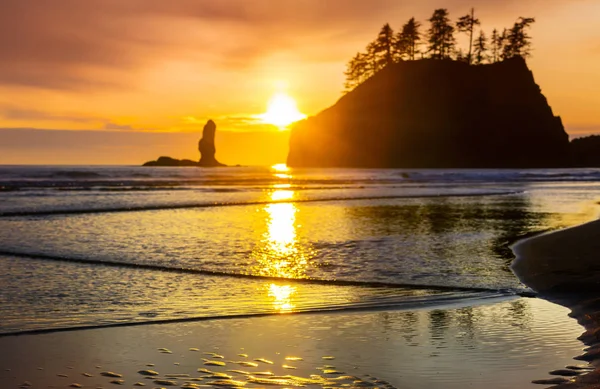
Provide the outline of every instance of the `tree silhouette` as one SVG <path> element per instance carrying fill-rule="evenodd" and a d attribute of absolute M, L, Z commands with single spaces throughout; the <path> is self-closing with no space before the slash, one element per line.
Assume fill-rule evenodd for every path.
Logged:
<path fill-rule="evenodd" d="M 364 53 L 357 53 L 350 61 L 347 65 L 347 69 L 345 73 L 346 79 L 344 86 L 346 91 L 350 91 L 370 77 L 373 73 L 371 68 L 367 57 L 368 55 Z"/>
<path fill-rule="evenodd" d="M 398 33 L 396 40 L 397 53 L 400 59 L 405 56 L 410 60 L 414 60 L 417 52 L 417 47 L 421 38 L 421 35 L 419 29 L 421 27 L 421 23 L 417 22 L 413 16 L 407 23 L 402 26 L 402 31 Z"/>
<path fill-rule="evenodd" d="M 502 49 L 500 43 L 500 39 L 499 41 L 500 36 L 497 29 L 495 27 L 494 29 L 490 40 L 491 42 L 491 62 L 494 63 L 498 62 Z"/>
<path fill-rule="evenodd" d="M 474 27 L 481 24 L 479 20 L 474 17 L 474 12 L 476 11 L 472 7 L 471 13 L 464 16 L 460 17 L 456 25 L 459 32 L 469 33 L 469 48 L 468 53 L 466 59 L 467 59 L 467 63 L 471 64 L 472 57 L 473 35 L 474 31 Z"/>
<path fill-rule="evenodd" d="M 506 43 L 503 48 L 503 59 L 519 56 L 526 58 L 531 55 L 531 39 L 526 30 L 535 22 L 535 18 L 526 18 L 520 17 L 514 25 L 508 32 L 506 35 Z"/>
<path fill-rule="evenodd" d="M 474 48 L 474 63 L 478 65 L 483 63 L 487 58 L 487 39 L 483 30 L 480 30 L 480 34 L 475 41 Z"/>
<path fill-rule="evenodd" d="M 531 53 L 531 38 L 527 31 L 536 19 L 520 17 L 511 29 L 506 29 L 500 34 L 498 30 L 494 29 L 489 40 L 481 29 L 478 37 L 474 40 L 474 28 L 482 23 L 475 17 L 475 9 L 472 7 L 470 14 L 460 17 L 456 24 L 451 23 L 448 10 L 441 8 L 435 10 L 432 16 L 428 19 L 430 26 L 426 33 L 427 43 L 427 53 L 431 59 L 445 59 L 453 57 L 458 61 L 479 64 L 486 62 L 495 63 L 516 56 L 529 57 Z M 395 34 L 391 26 L 387 23 L 383 25 L 375 40 L 369 43 L 366 48 L 366 52 L 359 52 L 347 63 L 345 87 L 346 91 L 351 90 L 391 63 L 400 61 L 404 59 L 414 60 L 419 52 L 418 47 L 422 39 L 421 24 L 413 18 L 403 25 L 401 31 Z M 456 41 L 454 37 L 455 27 L 460 32 L 467 33 L 469 37 L 469 47 L 467 52 L 460 48 L 456 49 Z"/>
<path fill-rule="evenodd" d="M 396 46 L 394 32 L 390 25 L 387 22 L 382 28 L 377 37 L 371 46 L 371 50 L 369 50 L 375 58 L 377 71 L 382 69 L 386 66 L 394 61 L 394 54 Z"/>
<path fill-rule="evenodd" d="M 438 59 L 442 59 L 449 58 L 452 51 L 455 45 L 454 28 L 450 23 L 449 14 L 447 9 L 436 9 L 431 18 L 427 20 L 431 23 L 428 33 L 429 51 L 431 54 L 431 58 Z"/>

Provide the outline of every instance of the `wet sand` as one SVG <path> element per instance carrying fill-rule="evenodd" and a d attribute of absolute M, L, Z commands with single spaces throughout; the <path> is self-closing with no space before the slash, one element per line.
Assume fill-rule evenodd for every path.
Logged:
<path fill-rule="evenodd" d="M 517 257 L 512 266 L 514 271 L 524 284 L 539 292 L 546 294 L 583 293 L 592 293 L 600 291 L 600 262 L 597 257 L 600 250 L 600 221 L 594 221 L 589 223 L 555 232 L 545 234 L 521 241 L 512 248 Z"/>
<path fill-rule="evenodd" d="M 600 262 L 597 257 L 600 250 L 600 221 L 594 221 L 586 224 L 528 239 L 518 243 L 513 249 L 517 257 L 512 267 L 522 282 L 539 292 L 540 296 L 570 309 L 570 315 L 586 330 L 579 338 L 586 346 L 581 354 L 574 359 L 589 363 L 590 371 L 554 388 L 560 389 L 581 388 L 600 388 L 600 293 Z"/>
<path fill-rule="evenodd" d="M 289 387 L 303 386 L 315 387 L 444 388 L 484 387 L 495 388 L 535 387 L 530 381 L 546 377 L 549 372 L 573 364 L 572 357 L 582 348 L 576 338 L 581 328 L 567 316 L 567 310 L 540 299 L 512 298 L 474 305 L 405 311 L 373 311 L 329 314 L 278 315 L 256 318 L 98 329 L 34 335 L 0 337 L 0 380 L 2 388 L 61 388 L 76 387 L 91 388 L 132 387 L 143 384 L 148 388 L 242 386 L 253 388 L 270 386 Z"/>

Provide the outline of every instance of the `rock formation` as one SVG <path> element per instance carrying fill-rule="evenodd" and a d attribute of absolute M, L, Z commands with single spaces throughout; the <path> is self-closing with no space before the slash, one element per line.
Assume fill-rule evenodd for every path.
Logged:
<path fill-rule="evenodd" d="M 206 167 L 210 167 L 225 166 L 216 160 L 215 155 L 216 151 L 215 142 L 216 124 L 210 119 L 204 127 L 202 139 L 199 142 L 198 147 L 201 157 L 199 162 L 199 166 Z"/>
<path fill-rule="evenodd" d="M 571 141 L 571 153 L 573 166 L 580 167 L 600 167 L 600 135 L 589 136 L 575 139 Z"/>
<path fill-rule="evenodd" d="M 194 161 L 186 159 L 179 160 L 166 156 L 161 156 L 155 161 L 150 161 L 143 164 L 143 166 L 165 166 L 169 167 L 180 166 L 198 166 L 198 163 Z"/>
<path fill-rule="evenodd" d="M 565 166 L 569 164 L 569 143 L 560 118 L 555 117 L 526 63 L 522 58 L 513 58 L 500 63 L 474 66 L 452 60 L 431 60 L 407 61 L 390 65 L 344 96 L 333 106 L 316 115 L 293 126 L 287 164 L 294 167 L 448 168 L 517 168 Z"/>
<path fill-rule="evenodd" d="M 201 154 L 200 162 L 197 162 L 186 159 L 179 160 L 166 156 L 161 156 L 155 161 L 150 161 L 143 164 L 143 166 L 164 166 L 168 167 L 181 166 L 219 167 L 225 165 L 218 162 L 215 157 L 216 150 L 215 141 L 216 125 L 214 121 L 209 120 L 203 130 L 203 135 L 198 145 L 198 148 Z"/>

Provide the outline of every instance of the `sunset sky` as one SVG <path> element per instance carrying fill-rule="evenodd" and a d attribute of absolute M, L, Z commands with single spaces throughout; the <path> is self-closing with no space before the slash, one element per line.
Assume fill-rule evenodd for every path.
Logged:
<path fill-rule="evenodd" d="M 436 0 L 186 0 L 3 0 L 0 4 L 0 164 L 138 164 L 162 155 L 198 160 L 197 143 L 207 118 L 217 122 L 217 159 L 228 164 L 271 164 L 285 161 L 289 133 L 261 120 L 274 93 L 284 93 L 294 99 L 300 112 L 311 116 L 333 104 L 342 94 L 345 63 L 375 37 L 381 26 L 388 21 L 397 31 L 411 16 L 424 23 L 435 8 L 446 7 L 455 20 L 474 6 L 485 32 L 511 26 L 519 16 L 537 18 L 531 31 L 534 46 L 533 57 L 528 62 L 542 91 L 572 137 L 600 132 L 600 0 Z"/>

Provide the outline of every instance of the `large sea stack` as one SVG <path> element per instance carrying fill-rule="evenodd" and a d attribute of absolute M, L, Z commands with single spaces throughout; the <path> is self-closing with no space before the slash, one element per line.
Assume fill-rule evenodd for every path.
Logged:
<path fill-rule="evenodd" d="M 494 64 L 474 66 L 451 60 L 429 60 L 409 61 L 391 64 L 341 98 L 336 104 L 313 117 L 296 124 L 292 130 L 287 165 L 294 167 L 361 167 L 384 168 L 525 168 L 566 166 L 569 161 L 569 142 L 560 117 L 555 117 L 524 59 L 518 57 Z"/>

